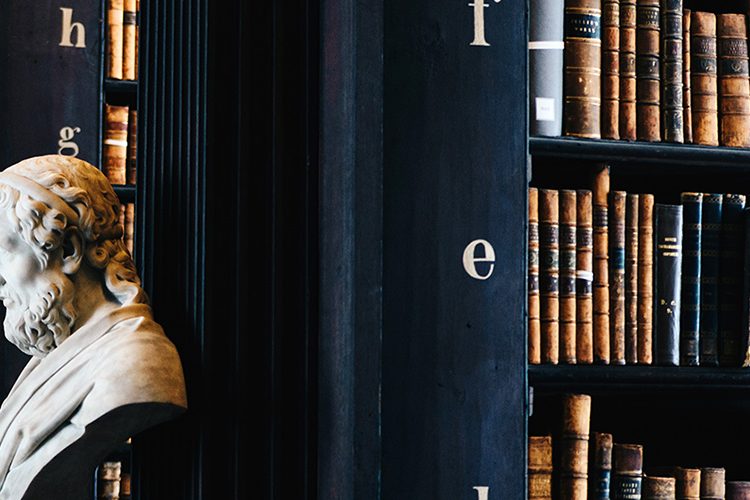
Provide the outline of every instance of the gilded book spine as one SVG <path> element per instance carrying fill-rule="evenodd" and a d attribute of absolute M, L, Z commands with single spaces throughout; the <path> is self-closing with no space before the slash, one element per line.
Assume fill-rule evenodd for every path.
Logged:
<path fill-rule="evenodd" d="M 713 13 L 692 11 L 691 16 L 691 99 L 693 134 L 693 142 L 698 144 L 711 145 L 719 145 L 718 126 L 717 69 L 716 18 Z"/>
<path fill-rule="evenodd" d="M 533 136 L 560 136 L 562 132 L 563 94 L 564 0 L 530 0 L 529 18 L 529 133 Z"/>
<path fill-rule="evenodd" d="M 744 256 L 743 247 L 744 241 L 742 215 L 745 204 L 745 195 L 727 194 L 724 197 L 721 228 L 720 275 L 719 298 L 720 309 L 719 322 L 719 363 L 723 366 L 740 366 L 741 362 L 740 333 L 742 322 L 740 315 L 742 308 L 742 281 Z"/>
<path fill-rule="evenodd" d="M 594 361 L 599 364 L 609 364 L 610 358 L 610 335 L 609 331 L 610 325 L 609 305 L 608 226 L 608 198 L 610 186 L 609 166 L 601 166 L 595 176 L 593 194 L 594 201 L 593 215 L 594 239 L 593 243 L 594 257 L 594 329 L 593 333 L 594 339 Z"/>
<path fill-rule="evenodd" d="M 636 140 L 636 0 L 620 0 L 620 21 L 619 80 L 620 84 L 619 103 L 620 112 L 619 121 L 619 134 L 621 139 Z"/>
<path fill-rule="evenodd" d="M 698 366 L 700 362 L 699 356 L 700 352 L 699 343 L 700 315 L 701 243 L 702 200 L 704 196 L 700 193 L 682 193 L 683 214 L 684 218 L 682 231 L 683 236 L 682 291 L 680 327 L 680 364 L 684 366 Z"/>
<path fill-rule="evenodd" d="M 577 241 L 576 258 L 577 262 L 576 277 L 576 319 L 577 325 L 576 352 L 577 364 L 591 364 L 593 360 L 593 245 L 592 192 L 588 190 L 578 190 L 577 195 Z"/>
<path fill-rule="evenodd" d="M 528 494 L 528 499 L 551 500 L 552 496 L 552 440 L 551 436 L 530 436 L 529 441 Z"/>
<path fill-rule="evenodd" d="M 682 264 L 682 237 L 683 207 L 679 205 L 670 205 L 656 204 L 654 214 L 654 226 L 656 242 L 655 274 L 656 278 L 656 315 L 655 328 L 653 334 L 656 340 L 656 362 L 660 365 L 679 366 L 680 314 L 681 284 L 680 275 Z"/>
<path fill-rule="evenodd" d="M 602 90 L 602 138 L 619 139 L 619 94 L 620 90 L 619 77 L 620 15 L 619 0 L 604 0 L 602 15 Z"/>
<path fill-rule="evenodd" d="M 702 217 L 701 252 L 701 291 L 700 314 L 700 332 L 699 336 L 700 348 L 700 365 L 705 366 L 718 366 L 719 298 L 720 255 L 721 239 L 721 224 L 723 208 L 723 194 L 704 194 L 703 198 Z"/>
<path fill-rule="evenodd" d="M 683 125 L 684 143 L 693 143 L 692 124 L 691 93 L 691 56 L 690 47 L 691 11 L 684 8 L 683 15 Z"/>
<path fill-rule="evenodd" d="M 662 43 L 661 47 L 662 57 L 663 92 L 662 99 L 662 136 L 665 141 L 680 143 L 684 142 L 683 125 L 683 28 L 683 0 L 662 0 Z"/>
<path fill-rule="evenodd" d="M 577 210 L 576 191 L 572 190 L 559 190 L 560 206 L 560 224 L 559 228 L 560 244 L 560 266 L 559 287 L 560 317 L 560 363 L 576 364 L 576 257 L 576 214 Z"/>
<path fill-rule="evenodd" d="M 638 364 L 653 364 L 653 228 L 654 196 L 649 194 L 641 194 L 639 198 L 639 220 L 638 271 Z"/>
<path fill-rule="evenodd" d="M 591 397 L 586 395 L 569 395 L 564 398 L 563 413 L 563 425 L 560 443 L 560 492 L 559 499 L 564 500 L 587 500 L 588 464 L 588 450 L 590 423 Z"/>
<path fill-rule="evenodd" d="M 636 106 L 637 120 L 637 138 L 642 141 L 661 141 L 660 100 L 660 11 L 659 0 L 637 0 L 636 37 L 636 86 L 637 102 Z"/>
<path fill-rule="evenodd" d="M 123 66 L 122 73 L 122 78 L 128 80 L 135 80 L 136 76 L 135 70 L 136 24 L 136 4 L 135 0 L 124 0 L 123 23 L 123 51 L 122 62 Z"/>
<path fill-rule="evenodd" d="M 626 211 L 626 201 L 627 193 L 623 191 L 611 191 L 610 196 L 610 252 L 609 256 L 610 268 L 610 344 L 611 364 L 625 365 L 625 269 Z"/>
<path fill-rule="evenodd" d="M 638 333 L 638 229 L 639 194 L 628 194 L 626 202 L 626 232 L 625 255 L 625 355 L 627 364 L 636 364 L 638 359 L 637 351 Z"/>
<path fill-rule="evenodd" d="M 124 7 L 124 0 L 109 0 L 108 4 L 107 19 L 107 70 L 106 75 L 108 78 L 119 79 L 123 79 L 123 29 Z"/>
<path fill-rule="evenodd" d="M 676 486 L 675 478 L 671 477 L 661 477 L 645 476 L 643 480 L 642 500 L 675 500 Z"/>
<path fill-rule="evenodd" d="M 541 360 L 540 308 L 539 281 L 539 237 L 538 214 L 538 189 L 529 187 L 528 262 L 528 356 L 528 364 L 539 364 Z"/>
<path fill-rule="evenodd" d="M 591 441 L 591 448 L 592 458 L 590 463 L 589 492 L 589 498 L 593 500 L 608 500 L 610 496 L 610 487 L 612 464 L 612 455 L 613 439 L 611 434 L 603 433 L 593 433 Z"/>
<path fill-rule="evenodd" d="M 750 147 L 750 84 L 748 68 L 748 52 L 746 22 L 745 16 L 741 14 L 719 14 L 717 20 L 718 56 L 718 71 L 719 83 L 718 88 L 720 108 L 720 123 L 721 145 L 736 147 Z"/>
<path fill-rule="evenodd" d="M 725 469 L 721 468 L 701 468 L 700 497 L 703 500 L 724 500 L 726 495 L 725 473 Z"/>
<path fill-rule="evenodd" d="M 643 449 L 641 445 L 631 444 L 613 444 L 613 469 L 611 491 L 611 496 L 612 500 L 641 500 L 642 484 Z"/>
<path fill-rule="evenodd" d="M 105 107 L 105 133 L 103 147 L 103 169 L 106 176 L 112 184 L 125 184 L 126 180 L 127 139 L 128 129 L 128 118 L 129 112 L 127 106 L 115 106 L 107 104 Z"/>
<path fill-rule="evenodd" d="M 542 363 L 557 364 L 559 359 L 559 209 L 558 194 L 556 190 L 541 189 L 539 193 L 540 241 L 540 315 Z"/>
<path fill-rule="evenodd" d="M 675 471 L 676 485 L 676 496 L 677 500 L 700 500 L 700 469 L 692 469 L 677 467 Z"/>
<path fill-rule="evenodd" d="M 127 160 L 126 164 L 127 170 L 127 184 L 136 184 L 137 177 L 136 173 L 137 159 L 137 110 L 129 110 L 128 127 L 128 133 Z"/>

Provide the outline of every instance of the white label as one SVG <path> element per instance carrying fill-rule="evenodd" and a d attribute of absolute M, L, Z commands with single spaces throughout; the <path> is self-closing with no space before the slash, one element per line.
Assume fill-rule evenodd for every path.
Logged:
<path fill-rule="evenodd" d="M 477 500 L 488 500 L 488 497 L 489 487 L 483 486 L 476 486 L 472 488 L 477 492 Z"/>
<path fill-rule="evenodd" d="M 552 98 L 548 98 L 538 97 L 535 99 L 536 107 L 536 121 L 555 121 L 555 100 Z"/>
<path fill-rule="evenodd" d="M 494 249 L 490 243 L 485 240 L 478 239 L 471 242 L 465 249 L 463 255 L 463 265 L 466 272 L 473 278 L 479 280 L 486 280 L 491 276 L 494 270 L 495 254 Z M 476 267 L 476 262 L 489 262 L 490 266 L 486 274 L 480 274 Z M 481 247 L 483 255 L 476 256 L 478 247 Z"/>

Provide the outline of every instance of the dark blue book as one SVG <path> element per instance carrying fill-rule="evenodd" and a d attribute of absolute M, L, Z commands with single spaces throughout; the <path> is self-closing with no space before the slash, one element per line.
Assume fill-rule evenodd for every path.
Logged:
<path fill-rule="evenodd" d="M 683 209 L 682 205 L 674 205 L 656 204 L 654 212 L 655 252 L 654 265 L 655 287 L 655 319 L 654 337 L 656 349 L 655 363 L 659 365 L 675 366 L 679 365 L 681 281 L 680 276 L 682 265 L 682 231 Z"/>
<path fill-rule="evenodd" d="M 719 291 L 719 365 L 724 366 L 740 366 L 740 332 L 742 324 L 741 314 L 742 308 L 742 284 L 744 253 L 743 249 L 744 239 L 744 227 L 742 216 L 745 204 L 745 195 L 725 194 L 723 204 L 721 231 L 720 270 Z"/>
<path fill-rule="evenodd" d="M 700 304 L 702 209 L 703 194 L 699 193 L 683 193 L 681 197 L 683 208 L 683 247 L 680 333 L 680 364 L 684 366 L 698 366 L 700 362 L 699 330 L 700 326 Z"/>
<path fill-rule="evenodd" d="M 703 197 L 702 217 L 701 252 L 701 284 L 700 329 L 699 337 L 700 345 L 700 362 L 702 366 L 718 366 L 718 320 L 720 235 L 723 204 L 723 195 L 705 193 Z"/>

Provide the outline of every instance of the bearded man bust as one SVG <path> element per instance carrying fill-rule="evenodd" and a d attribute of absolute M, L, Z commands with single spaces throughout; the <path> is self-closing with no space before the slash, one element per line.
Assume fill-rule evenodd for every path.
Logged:
<path fill-rule="evenodd" d="M 119 221 L 120 203 L 104 175 L 88 163 L 68 156 L 47 156 L 27 159 L 0 172 L 0 296 L 6 308 L 5 336 L 22 351 L 32 356 L 0 409 L 0 499 L 87 498 L 94 469 L 112 448 L 144 429 L 177 416 L 187 408 L 183 371 L 177 351 L 154 320 L 132 259 L 123 242 Z"/>

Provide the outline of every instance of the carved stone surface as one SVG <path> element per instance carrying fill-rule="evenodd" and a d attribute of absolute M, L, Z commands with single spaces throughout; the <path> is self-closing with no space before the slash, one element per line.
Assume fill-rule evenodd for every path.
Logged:
<path fill-rule="evenodd" d="M 95 167 L 78 159 L 61 156 L 46 156 L 24 160 L 0 173 L 0 297 L 7 310 L 4 326 L 5 337 L 32 357 L 0 409 L 0 500 L 27 498 L 85 498 L 94 468 L 114 446 L 144 429 L 179 415 L 187 406 L 181 361 L 175 349 L 153 317 L 133 262 L 121 238 L 123 229 L 118 224 L 120 203 L 105 177 Z"/>

